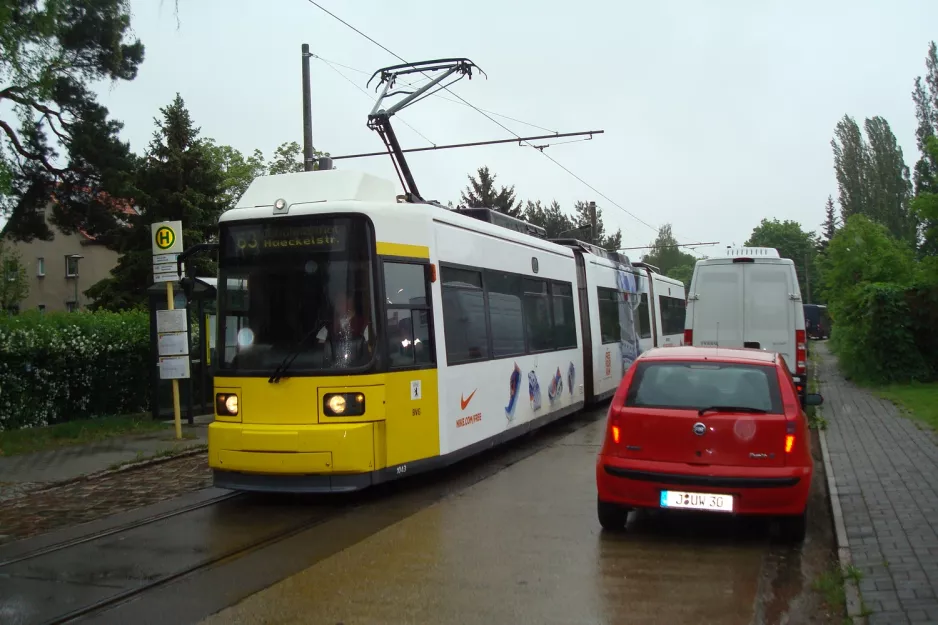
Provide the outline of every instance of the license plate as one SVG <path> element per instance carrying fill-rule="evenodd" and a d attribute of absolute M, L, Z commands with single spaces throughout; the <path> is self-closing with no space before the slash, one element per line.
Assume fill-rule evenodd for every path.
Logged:
<path fill-rule="evenodd" d="M 687 509 L 724 512 L 733 512 L 733 495 L 712 494 L 674 491 L 661 491 L 660 498 L 660 507 L 665 508 Z"/>

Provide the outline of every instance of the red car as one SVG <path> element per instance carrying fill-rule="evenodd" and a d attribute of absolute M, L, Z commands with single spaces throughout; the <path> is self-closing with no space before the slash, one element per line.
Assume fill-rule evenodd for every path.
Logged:
<path fill-rule="evenodd" d="M 599 522 L 606 529 L 622 529 L 629 510 L 643 508 L 701 510 L 734 515 L 778 515 L 784 535 L 797 542 L 805 538 L 806 510 L 813 470 L 808 424 L 793 380 L 782 355 L 760 350 L 684 346 L 653 349 L 639 356 L 622 380 L 609 408 L 605 438 L 596 465 Z M 805 405 L 821 405 L 823 397 L 809 394 Z"/>

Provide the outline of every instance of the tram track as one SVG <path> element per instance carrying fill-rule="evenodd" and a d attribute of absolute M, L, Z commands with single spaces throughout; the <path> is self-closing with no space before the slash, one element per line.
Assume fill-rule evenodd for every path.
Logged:
<path fill-rule="evenodd" d="M 244 493 L 231 492 L 200 502 L 163 513 L 153 515 L 112 528 L 66 540 L 28 552 L 19 556 L 0 561 L 0 569 L 13 564 L 26 561 L 58 551 L 117 534 L 160 521 L 184 514 L 191 511 L 214 505 L 222 501 L 245 497 Z"/>
<path fill-rule="evenodd" d="M 470 487 L 543 450 L 569 434 L 602 417 L 601 411 L 589 411 L 558 421 L 447 468 L 385 484 L 356 493 L 323 497 L 227 493 L 182 507 L 152 515 L 94 533 L 59 542 L 0 561 L 0 576 L 9 592 L 0 594 L 0 621 L 25 625 L 29 623 L 62 624 L 88 620 L 114 622 L 189 622 L 192 612 L 172 618 L 160 616 L 180 591 L 205 586 L 207 580 L 231 579 L 231 568 L 271 568 L 238 591 L 242 598 L 418 511 Z M 189 595 L 187 601 L 200 605 L 201 618 L 229 604 L 232 600 Z M 357 525 L 355 535 L 336 538 L 335 530 L 349 523 Z M 271 563 L 276 553 L 303 552 L 286 563 Z M 310 552 L 296 546 L 315 544 Z M 199 580 L 194 583 L 179 584 L 185 579 Z M 180 611 L 196 609 L 188 605 Z"/>

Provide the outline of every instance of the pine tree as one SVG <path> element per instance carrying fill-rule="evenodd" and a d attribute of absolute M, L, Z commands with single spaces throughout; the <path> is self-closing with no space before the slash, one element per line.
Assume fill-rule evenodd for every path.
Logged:
<path fill-rule="evenodd" d="M 574 225 L 569 216 L 561 209 L 560 205 L 556 200 L 552 201 L 549 207 L 543 207 L 541 201 L 539 200 L 535 202 L 528 201 L 522 218 L 530 223 L 545 228 L 547 239 L 559 238 L 564 233 L 574 228 Z"/>
<path fill-rule="evenodd" d="M 92 286 L 86 294 L 96 302 L 93 307 L 114 310 L 146 304 L 145 290 L 152 282 L 152 259 L 150 223 L 168 220 L 181 220 L 183 225 L 183 239 L 186 247 L 211 240 L 214 236 L 218 216 L 225 207 L 226 198 L 223 173 L 213 156 L 210 146 L 199 138 L 199 128 L 195 127 L 181 97 L 177 94 L 173 102 L 160 110 L 161 116 L 136 180 L 136 199 L 140 214 L 131 218 L 130 226 L 118 239 L 114 247 L 123 254 L 110 277 Z M 203 256 L 192 259 L 187 270 L 191 275 L 210 276 L 215 274 L 214 262 Z"/>
<path fill-rule="evenodd" d="M 508 187 L 502 186 L 500 190 L 496 191 L 495 184 L 496 175 L 491 173 L 486 165 L 477 170 L 478 179 L 471 175 L 467 176 L 469 184 L 461 194 L 461 203 L 467 207 L 482 207 L 492 209 L 517 218 L 522 218 L 522 209 L 520 200 L 516 202 L 514 186 Z"/>
<path fill-rule="evenodd" d="M 832 196 L 829 195 L 825 209 L 826 218 L 822 225 L 822 235 L 825 243 L 831 240 L 842 223 L 837 214 Z"/>

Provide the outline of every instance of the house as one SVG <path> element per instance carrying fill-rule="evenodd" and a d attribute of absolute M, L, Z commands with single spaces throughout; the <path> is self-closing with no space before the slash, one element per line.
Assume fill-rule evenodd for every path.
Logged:
<path fill-rule="evenodd" d="M 51 222 L 53 203 L 49 203 L 45 210 L 46 221 L 53 234 L 53 239 L 48 241 L 36 239 L 28 243 L 10 240 L 5 241 L 7 249 L 19 253 L 21 262 L 25 265 L 29 287 L 28 295 L 19 305 L 19 311 L 34 309 L 44 311 L 71 311 L 85 307 L 91 302 L 82 292 L 101 280 L 110 276 L 110 272 L 118 264 L 119 254 L 109 249 L 94 237 L 81 229 L 69 235 L 64 233 Z M 126 203 L 114 202 L 114 209 L 126 215 L 138 214 L 134 207 Z"/>

